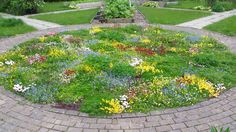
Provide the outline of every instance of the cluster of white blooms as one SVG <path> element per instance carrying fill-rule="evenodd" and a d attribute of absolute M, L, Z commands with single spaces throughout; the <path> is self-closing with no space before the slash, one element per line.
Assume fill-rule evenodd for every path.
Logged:
<path fill-rule="evenodd" d="M 121 97 L 120 95 L 119 101 L 120 101 L 122 106 L 125 108 L 129 108 L 130 106 L 128 102 L 128 97 L 126 95 L 122 95 Z"/>
<path fill-rule="evenodd" d="M 22 93 L 26 91 L 32 87 L 32 86 L 36 86 L 36 84 L 32 83 L 31 85 L 25 86 L 23 86 L 20 82 L 19 84 L 15 84 L 13 87 L 13 89 L 17 92 L 22 92 Z"/>
<path fill-rule="evenodd" d="M 221 91 L 226 89 L 226 88 L 223 83 L 219 83 L 221 84 L 216 84 L 215 86 L 216 90 Z"/>
<path fill-rule="evenodd" d="M 0 67 L 5 65 L 4 64 L 3 62 L 0 62 Z"/>
<path fill-rule="evenodd" d="M 14 61 L 10 60 L 6 60 L 5 63 L 7 65 L 14 65 L 16 63 Z"/>
<path fill-rule="evenodd" d="M 136 58 L 132 58 L 131 62 L 129 63 L 131 66 L 135 66 L 139 65 L 144 61 L 142 59 Z"/>

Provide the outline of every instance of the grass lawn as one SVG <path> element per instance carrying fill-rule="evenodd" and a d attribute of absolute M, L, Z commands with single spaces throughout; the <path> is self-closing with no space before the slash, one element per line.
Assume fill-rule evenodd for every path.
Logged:
<path fill-rule="evenodd" d="M 17 34 L 21 34 L 33 31 L 35 30 L 34 28 L 25 24 L 20 20 L 14 19 L 5 19 L 0 17 L 0 38 L 3 37 L 13 36 Z"/>
<path fill-rule="evenodd" d="M 204 27 L 205 29 L 221 33 L 227 35 L 231 36 L 235 36 L 236 34 L 236 16 L 232 16 L 232 17 L 227 18 L 218 22 L 212 24 L 205 27 Z"/>
<path fill-rule="evenodd" d="M 168 24 L 173 25 L 179 24 L 185 22 L 195 19 L 203 17 L 210 15 L 211 15 L 211 13 L 198 11 L 187 11 L 177 10 L 165 9 L 155 8 L 143 7 L 139 7 L 139 9 L 150 23 Z"/>
<path fill-rule="evenodd" d="M 69 12 L 64 13 L 52 14 L 38 15 L 29 17 L 31 18 L 47 21 L 63 25 L 68 25 L 81 24 L 90 23 L 90 22 L 92 19 L 96 14 L 98 10 L 99 9 L 92 9 L 88 10 L 85 10 Z"/>
<path fill-rule="evenodd" d="M 197 6 L 205 5 L 205 2 L 202 0 L 191 0 L 193 1 L 187 0 L 180 0 L 178 4 L 169 4 L 165 7 L 174 8 L 178 8 L 191 9 Z"/>
<path fill-rule="evenodd" d="M 68 10 L 72 9 L 73 8 L 69 8 L 69 3 L 70 5 L 71 1 L 68 2 L 67 0 L 67 2 L 63 1 L 59 2 L 47 2 L 39 9 L 39 13 L 42 13 L 55 11 Z M 96 2 L 100 0 L 78 0 L 73 2 L 79 3 L 92 2 Z"/>
<path fill-rule="evenodd" d="M 179 0 L 178 4 L 170 4 L 166 5 L 166 7 L 173 8 L 177 8 L 188 9 L 192 9 L 197 6 L 202 6 L 207 7 L 206 2 L 203 0 Z M 235 9 L 236 7 L 236 2 L 232 3 L 233 2 L 223 1 L 219 1 L 216 3 L 223 5 L 226 11 L 228 10 Z"/>

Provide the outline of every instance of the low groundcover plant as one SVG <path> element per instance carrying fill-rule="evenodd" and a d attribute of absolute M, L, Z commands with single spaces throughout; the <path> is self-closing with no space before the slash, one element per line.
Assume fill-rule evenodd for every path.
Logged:
<path fill-rule="evenodd" d="M 194 104 L 201 101 L 211 98 L 216 98 L 226 89 L 235 86 L 236 66 L 236 56 L 228 51 L 225 46 L 212 39 L 205 36 L 195 36 L 190 34 L 164 30 L 160 28 L 151 26 L 143 27 L 133 25 L 126 27 L 102 28 L 98 27 L 94 27 L 88 30 L 81 30 L 57 34 L 52 32 L 19 45 L 13 49 L 5 53 L 0 55 L 0 85 L 13 92 L 33 102 L 40 103 L 76 104 L 79 111 L 88 113 L 91 115 L 97 115 L 114 114 L 128 112 L 147 112 L 152 110 L 185 106 Z"/>

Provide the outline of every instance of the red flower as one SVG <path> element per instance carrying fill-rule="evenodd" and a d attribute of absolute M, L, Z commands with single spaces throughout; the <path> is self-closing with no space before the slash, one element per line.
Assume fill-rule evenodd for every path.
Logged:
<path fill-rule="evenodd" d="M 141 47 L 137 47 L 136 46 L 135 51 L 138 52 L 151 56 L 155 55 L 155 52 L 153 50 L 146 48 Z"/>

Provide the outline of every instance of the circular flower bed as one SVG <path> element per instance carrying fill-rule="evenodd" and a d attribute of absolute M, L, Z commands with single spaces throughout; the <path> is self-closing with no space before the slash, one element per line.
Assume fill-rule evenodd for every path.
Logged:
<path fill-rule="evenodd" d="M 157 27 L 149 27 L 130 26 L 121 28 L 104 28 L 94 27 L 88 30 L 82 30 L 58 34 L 52 33 L 30 41 L 20 45 L 0 56 L 0 84 L 6 88 L 20 95 L 33 102 L 40 103 L 52 103 L 54 107 L 70 109 L 74 109 L 94 115 L 99 115 L 130 112 L 145 112 L 156 109 L 177 107 L 191 105 L 206 99 L 216 97 L 225 89 L 235 86 L 236 68 L 236 56 L 230 53 L 224 45 L 218 43 L 214 40 L 205 36 L 199 37 L 188 34 L 164 30 Z"/>

